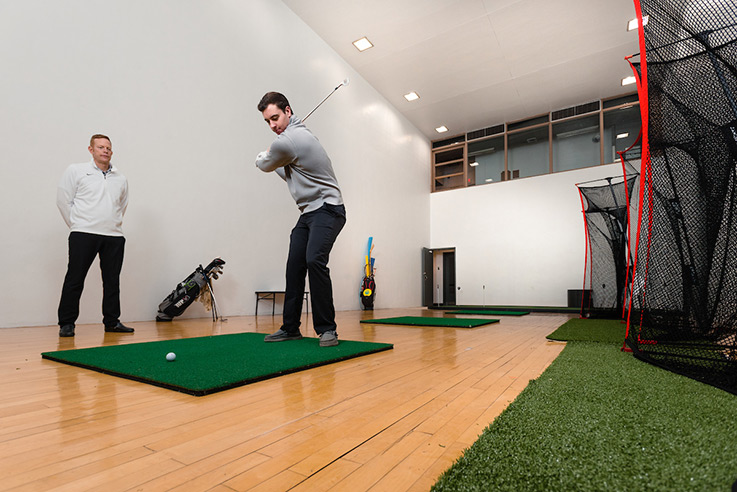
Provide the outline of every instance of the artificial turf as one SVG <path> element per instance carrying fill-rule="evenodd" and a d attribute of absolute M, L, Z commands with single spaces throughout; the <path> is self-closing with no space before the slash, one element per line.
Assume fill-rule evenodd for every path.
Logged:
<path fill-rule="evenodd" d="M 393 344 L 341 340 L 336 347 L 319 347 L 319 339 L 312 338 L 276 343 L 264 343 L 264 335 L 256 333 L 233 334 L 158 341 L 42 353 L 43 358 L 167 388 L 197 396 L 201 396 L 289 373 L 307 369 L 385 350 L 391 349 Z M 172 362 L 165 360 L 168 352 L 176 353 L 176 359 Z"/>
<path fill-rule="evenodd" d="M 360 323 L 375 324 L 386 324 L 399 325 L 422 326 L 445 327 L 471 328 L 499 322 L 499 319 L 482 319 L 460 318 L 426 317 L 412 316 L 405 316 L 401 317 L 361 320 Z"/>
<path fill-rule="evenodd" d="M 538 379 L 532 381 L 518 397 L 483 433 L 476 442 L 433 486 L 432 491 L 668 491 L 691 490 L 706 491 L 729 490 L 737 476 L 737 402 L 734 395 L 643 362 L 620 350 L 620 337 L 616 343 L 596 341 L 572 341 Z M 581 320 L 585 324 L 597 325 L 601 320 Z"/>

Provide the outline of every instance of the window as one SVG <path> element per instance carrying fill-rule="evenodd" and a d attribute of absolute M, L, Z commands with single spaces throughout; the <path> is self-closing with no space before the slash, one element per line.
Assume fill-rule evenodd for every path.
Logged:
<path fill-rule="evenodd" d="M 548 125 L 538 127 L 508 134 L 508 175 L 510 178 L 527 177 L 550 173 L 548 136 L 549 130 Z"/>
<path fill-rule="evenodd" d="M 468 143 L 468 181 L 467 186 L 479 185 L 501 180 L 505 169 L 504 154 L 504 136 L 501 136 L 475 142 Z"/>
<path fill-rule="evenodd" d="M 552 144 L 553 160 L 553 172 L 575 169 L 596 165 L 600 163 L 600 137 L 599 112 L 592 115 L 560 121 L 553 123 L 553 140 Z"/>
<path fill-rule="evenodd" d="M 641 128 L 640 111 L 640 107 L 637 105 L 630 105 L 604 112 L 603 118 L 604 122 L 604 127 L 603 136 L 605 157 L 604 158 L 606 163 L 618 162 L 619 158 L 618 152 L 624 151 L 634 144 L 638 137 Z M 639 142 L 638 145 L 630 150 L 627 154 L 627 159 L 640 159 L 641 150 Z"/>
<path fill-rule="evenodd" d="M 637 140 L 641 126 L 638 95 L 634 93 L 607 99 L 590 102 L 518 121 L 493 126 L 432 142 L 433 175 L 432 192 L 479 185 L 618 162 L 620 152 L 627 150 L 626 158 L 633 160 L 640 158 L 641 150 L 639 144 L 629 149 Z"/>

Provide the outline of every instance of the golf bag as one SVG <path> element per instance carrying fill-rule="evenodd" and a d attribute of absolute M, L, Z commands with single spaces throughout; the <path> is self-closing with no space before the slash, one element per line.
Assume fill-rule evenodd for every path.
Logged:
<path fill-rule="evenodd" d="M 373 235 L 368 240 L 367 254 L 365 256 L 364 275 L 359 294 L 362 304 L 364 310 L 372 310 L 374 306 L 374 299 L 376 286 L 374 278 L 375 270 L 374 261 L 376 260 L 372 256 L 372 252 L 375 245 L 373 243 Z"/>
<path fill-rule="evenodd" d="M 222 267 L 225 263 L 221 258 L 215 258 L 212 262 L 205 267 L 199 265 L 193 273 L 180 283 L 176 287 L 159 305 L 156 321 L 170 321 L 175 317 L 180 315 L 199 297 L 204 293 L 208 293 L 212 296 L 211 278 L 218 279 L 222 271 Z M 216 309 L 214 299 L 212 299 L 213 315 Z"/>
<path fill-rule="evenodd" d="M 361 285 L 360 296 L 364 311 L 365 310 L 372 310 L 374 306 L 374 299 L 376 286 L 373 276 L 364 276 L 363 281 Z"/>

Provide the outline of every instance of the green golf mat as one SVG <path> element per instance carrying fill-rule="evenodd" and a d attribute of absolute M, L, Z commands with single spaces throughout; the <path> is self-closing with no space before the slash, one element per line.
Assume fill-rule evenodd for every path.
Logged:
<path fill-rule="evenodd" d="M 360 323 L 383 324 L 422 326 L 472 328 L 488 324 L 500 322 L 498 319 L 480 319 L 458 318 L 425 317 L 409 316 L 399 317 L 365 320 L 361 320 Z"/>
<path fill-rule="evenodd" d="M 539 312 L 552 313 L 580 313 L 581 307 L 544 306 L 534 306 L 518 305 L 514 306 L 502 305 L 454 305 L 450 306 L 444 305 L 433 305 L 428 307 L 428 309 L 437 310 L 486 310 L 509 311 L 522 311 L 522 310 L 539 313 Z"/>
<path fill-rule="evenodd" d="M 320 347 L 318 338 L 306 338 L 291 341 L 264 343 L 264 334 L 254 333 L 233 334 L 140 343 L 41 353 L 43 358 L 73 365 L 198 396 L 202 396 L 266 379 L 393 348 L 392 344 L 340 340 L 339 345 L 332 347 Z M 170 352 L 176 353 L 176 360 L 169 362 L 165 357 Z"/>
<path fill-rule="evenodd" d="M 460 310 L 456 311 L 447 311 L 446 314 L 463 315 L 493 315 L 497 316 L 501 315 L 512 316 L 519 316 L 526 315 L 530 314 L 530 311 L 520 311 L 480 310 Z"/>

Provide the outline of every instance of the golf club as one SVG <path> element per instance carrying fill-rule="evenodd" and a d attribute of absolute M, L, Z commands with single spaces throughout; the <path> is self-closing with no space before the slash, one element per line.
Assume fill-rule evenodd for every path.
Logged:
<path fill-rule="evenodd" d="M 316 110 L 334 93 L 342 86 L 346 86 L 349 84 L 349 80 L 347 77 L 337 86 L 313 109 L 302 119 L 303 122 L 306 121 L 309 116 Z"/>

